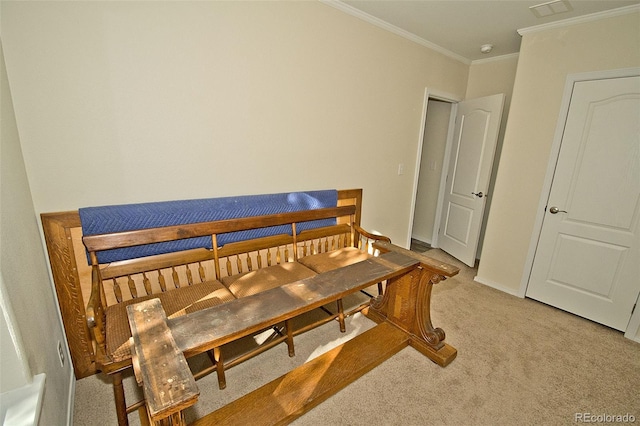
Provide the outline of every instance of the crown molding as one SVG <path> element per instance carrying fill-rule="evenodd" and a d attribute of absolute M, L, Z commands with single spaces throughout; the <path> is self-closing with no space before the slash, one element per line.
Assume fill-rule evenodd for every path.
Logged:
<path fill-rule="evenodd" d="M 615 9 L 567 19 L 525 28 L 517 30 L 518 34 L 523 35 L 547 30 L 560 28 L 573 25 L 590 22 L 613 17 L 620 16 L 640 11 L 640 4 L 636 4 Z"/>
<path fill-rule="evenodd" d="M 475 65 L 499 61 L 506 60 L 519 57 L 519 52 L 508 54 L 493 57 L 476 60 L 471 61 L 471 65 Z"/>
<path fill-rule="evenodd" d="M 452 52 L 438 45 L 400 28 L 380 19 L 355 8 L 338 0 L 318 0 L 322 3 L 335 8 L 343 12 L 367 22 L 385 30 L 393 33 L 411 41 L 435 51 L 467 65 L 471 64 L 470 60 L 462 56 Z"/>

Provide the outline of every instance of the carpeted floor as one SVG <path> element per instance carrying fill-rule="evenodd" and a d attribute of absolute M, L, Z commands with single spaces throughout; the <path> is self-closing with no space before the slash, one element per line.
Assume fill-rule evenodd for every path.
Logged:
<path fill-rule="evenodd" d="M 407 348 L 294 422 L 296 426 L 325 424 L 330 425 L 559 425 L 576 423 L 576 416 L 596 420 L 601 416 L 631 415 L 640 423 L 640 344 L 623 337 L 622 333 L 531 300 L 518 298 L 474 282 L 475 269 L 467 267 L 439 250 L 430 250 L 427 255 L 459 266 L 461 274 L 436 285 L 432 301 L 432 322 L 446 331 L 448 343 L 458 349 L 458 357 L 447 368 L 441 368 L 411 348 Z M 290 359 L 286 354 L 286 345 L 281 345 L 227 371 L 227 389 L 220 391 L 214 374 L 197 381 L 201 393 L 199 401 L 187 415 L 189 421 L 225 404 L 281 375 L 310 358 L 373 326 L 367 318 L 357 315 L 348 319 L 346 334 L 339 333 L 337 324 L 330 323 L 296 338 L 296 356 Z M 116 423 L 110 384 L 98 375 L 76 381 L 74 421 L 76 426 Z M 129 378 L 126 382 L 128 396 L 136 391 L 135 381 Z M 129 416 L 131 425 L 140 424 L 135 413 Z"/>

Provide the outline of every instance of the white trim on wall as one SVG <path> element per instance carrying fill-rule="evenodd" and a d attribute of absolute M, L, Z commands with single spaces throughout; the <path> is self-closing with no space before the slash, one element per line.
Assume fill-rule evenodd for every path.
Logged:
<path fill-rule="evenodd" d="M 353 7 L 338 0 L 318 0 L 327 5 L 335 8 L 350 15 L 363 20 L 378 27 L 407 39 L 442 54 L 467 65 L 471 63 L 470 60 L 446 49 L 436 44 L 389 23 L 360 10 Z"/>
<path fill-rule="evenodd" d="M 485 58 L 477 60 L 473 60 L 470 65 L 477 65 L 482 64 L 499 61 L 512 59 L 513 58 L 518 58 L 519 56 L 519 52 L 515 53 L 509 54 L 487 58 Z"/>
<path fill-rule="evenodd" d="M 406 248 L 410 248 L 413 235 L 413 223 L 415 215 L 415 211 L 417 200 L 418 181 L 421 164 L 421 160 L 424 141 L 424 131 L 426 124 L 426 116 L 428 108 L 428 97 L 429 89 L 425 88 L 422 112 L 419 138 L 418 139 L 418 143 L 414 173 L 414 179 L 412 187 L 411 205 L 410 205 L 407 237 Z"/>
<path fill-rule="evenodd" d="M 580 24 L 628 14 L 633 13 L 640 10 L 640 4 L 636 4 L 606 11 L 585 15 L 567 19 L 520 29 L 517 30 L 518 34 L 521 35 L 554 29 L 560 28 L 572 25 Z"/>
<path fill-rule="evenodd" d="M 76 389 L 76 382 L 75 373 L 72 367 L 70 370 L 70 385 L 68 393 L 67 421 L 67 425 L 73 426 L 75 393 Z M 71 359 L 69 354 L 67 355 L 69 360 Z"/>
<path fill-rule="evenodd" d="M 545 215 L 545 209 L 550 193 L 556 166 L 561 146 L 565 123 L 569 112 L 569 108 L 574 85 L 577 82 L 584 81 L 627 77 L 640 75 L 640 67 L 571 74 L 567 76 L 561 105 L 546 172 L 544 180 L 528 251 L 524 266 L 520 286 L 516 296 L 524 298 L 526 293 L 532 269 Z M 636 308 L 624 336 L 636 340 L 640 339 L 640 308 Z"/>

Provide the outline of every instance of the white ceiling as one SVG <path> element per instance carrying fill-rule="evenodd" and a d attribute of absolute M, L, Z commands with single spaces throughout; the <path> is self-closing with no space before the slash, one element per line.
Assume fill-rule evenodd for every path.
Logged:
<path fill-rule="evenodd" d="M 476 0 L 324 0 L 324 2 L 377 25 L 424 44 L 431 45 L 460 59 L 470 61 L 516 53 L 519 51 L 520 37 L 516 30 L 639 4 L 640 0 L 568 0 L 570 6 L 573 10 L 540 18 L 536 17 L 528 7 L 547 2 L 549 0 L 502 0 L 496 1 Z M 494 50 L 488 54 L 481 53 L 479 47 L 484 44 L 494 44 Z"/>

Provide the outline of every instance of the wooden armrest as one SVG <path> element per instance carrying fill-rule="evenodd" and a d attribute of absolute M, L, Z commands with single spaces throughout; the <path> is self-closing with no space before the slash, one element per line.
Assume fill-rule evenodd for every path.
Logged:
<path fill-rule="evenodd" d="M 87 306 L 86 312 L 86 316 L 87 324 L 90 329 L 94 329 L 92 328 L 96 327 L 95 312 L 90 300 L 89 305 L 90 306 Z"/>
<path fill-rule="evenodd" d="M 393 244 L 389 241 L 378 241 L 373 244 L 373 247 L 379 250 L 383 253 L 390 252 L 395 252 L 403 254 L 419 261 L 420 261 L 421 265 L 433 271 L 434 272 L 446 277 L 451 277 L 459 273 L 459 268 L 454 266 L 434 259 L 419 253 L 414 252 Z"/>
<path fill-rule="evenodd" d="M 106 357 L 106 336 L 104 320 L 104 306 L 102 302 L 101 285 L 100 271 L 96 264 L 92 269 L 92 281 L 91 294 L 86 309 L 86 319 L 88 327 L 96 344 L 96 349 L 97 353 L 92 353 L 92 359 L 100 358 L 102 359 Z"/>
<path fill-rule="evenodd" d="M 354 227 L 358 233 L 364 236 L 369 239 L 376 241 L 384 241 L 390 243 L 391 243 L 391 239 L 388 237 L 380 235 L 370 233 L 362 228 L 356 224 L 354 224 Z"/>

